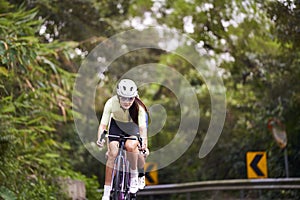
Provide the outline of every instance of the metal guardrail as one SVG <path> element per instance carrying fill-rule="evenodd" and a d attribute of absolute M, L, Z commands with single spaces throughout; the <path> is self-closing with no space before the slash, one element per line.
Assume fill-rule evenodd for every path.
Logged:
<path fill-rule="evenodd" d="M 173 184 L 164 184 L 160 185 L 146 186 L 145 189 L 138 192 L 138 196 L 142 196 L 147 195 L 151 196 L 164 194 L 187 193 L 203 191 L 213 191 L 236 190 L 263 190 L 268 189 L 266 190 L 283 189 L 287 190 L 296 189 L 300 189 L 300 178 L 269 178 L 265 179 L 240 179 L 226 180 L 206 181 L 185 183 Z"/>

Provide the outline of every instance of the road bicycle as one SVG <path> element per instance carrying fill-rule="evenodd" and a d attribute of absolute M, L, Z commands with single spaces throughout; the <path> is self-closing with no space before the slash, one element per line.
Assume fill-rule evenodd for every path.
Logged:
<path fill-rule="evenodd" d="M 118 136 L 114 135 L 107 135 L 107 131 L 103 131 L 105 132 L 102 135 L 101 140 L 105 138 L 103 137 L 113 138 L 117 138 L 119 143 L 119 150 L 114 162 L 114 164 L 112 176 L 112 181 L 110 199 L 113 200 L 136 200 L 136 194 L 133 194 L 129 192 L 130 184 L 130 165 L 128 159 L 127 161 L 127 157 L 125 149 L 125 144 L 126 140 L 138 140 L 141 147 L 142 145 L 142 138 L 138 137 L 139 138 L 133 137 L 129 137 L 122 135 Z"/>

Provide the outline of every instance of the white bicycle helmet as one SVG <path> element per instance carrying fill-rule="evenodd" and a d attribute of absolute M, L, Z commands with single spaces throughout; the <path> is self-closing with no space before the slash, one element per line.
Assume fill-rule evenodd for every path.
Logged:
<path fill-rule="evenodd" d="M 127 79 L 122 79 L 117 86 L 117 93 L 119 96 L 131 98 L 132 97 L 136 97 L 138 94 L 137 87 L 133 80 Z"/>

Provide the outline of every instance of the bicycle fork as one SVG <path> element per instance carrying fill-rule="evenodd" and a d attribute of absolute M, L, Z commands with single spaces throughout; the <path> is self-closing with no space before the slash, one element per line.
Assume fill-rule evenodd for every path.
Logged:
<path fill-rule="evenodd" d="M 125 193 L 128 188 L 129 184 L 129 164 L 126 158 L 126 156 L 124 152 L 117 156 L 117 161 L 114 166 L 112 177 L 112 180 L 116 180 L 118 181 L 117 185 L 119 186 L 119 192 L 121 192 Z M 114 183 L 112 181 L 112 187 Z M 122 151 L 121 148 L 120 151 Z M 116 189 L 115 187 L 114 189 Z M 117 177 L 118 176 L 120 177 Z"/>

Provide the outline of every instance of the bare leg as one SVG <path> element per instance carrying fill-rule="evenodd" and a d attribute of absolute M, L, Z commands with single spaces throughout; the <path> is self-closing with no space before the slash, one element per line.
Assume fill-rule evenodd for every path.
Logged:
<path fill-rule="evenodd" d="M 108 158 L 106 164 L 106 170 L 105 181 L 105 185 L 111 185 L 112 176 L 112 172 L 115 158 L 116 158 L 118 151 L 118 143 L 117 141 L 113 141 L 109 143 L 109 149 Z"/>
<path fill-rule="evenodd" d="M 144 168 L 145 162 L 145 160 L 144 155 L 140 154 L 138 156 L 138 168 Z"/>
<path fill-rule="evenodd" d="M 138 141 L 132 140 L 127 140 L 125 144 L 125 145 L 127 152 L 128 156 L 128 160 L 130 163 L 131 169 L 133 170 L 137 170 L 137 164 L 139 151 L 138 150 Z"/>
<path fill-rule="evenodd" d="M 128 160 L 130 163 L 130 177 L 131 175 L 130 184 L 130 190 L 129 188 L 130 193 L 135 194 L 138 190 L 138 174 L 137 165 L 139 152 L 138 147 L 138 141 L 134 140 L 127 140 L 125 144 L 125 145 L 127 152 L 127 156 Z"/>

